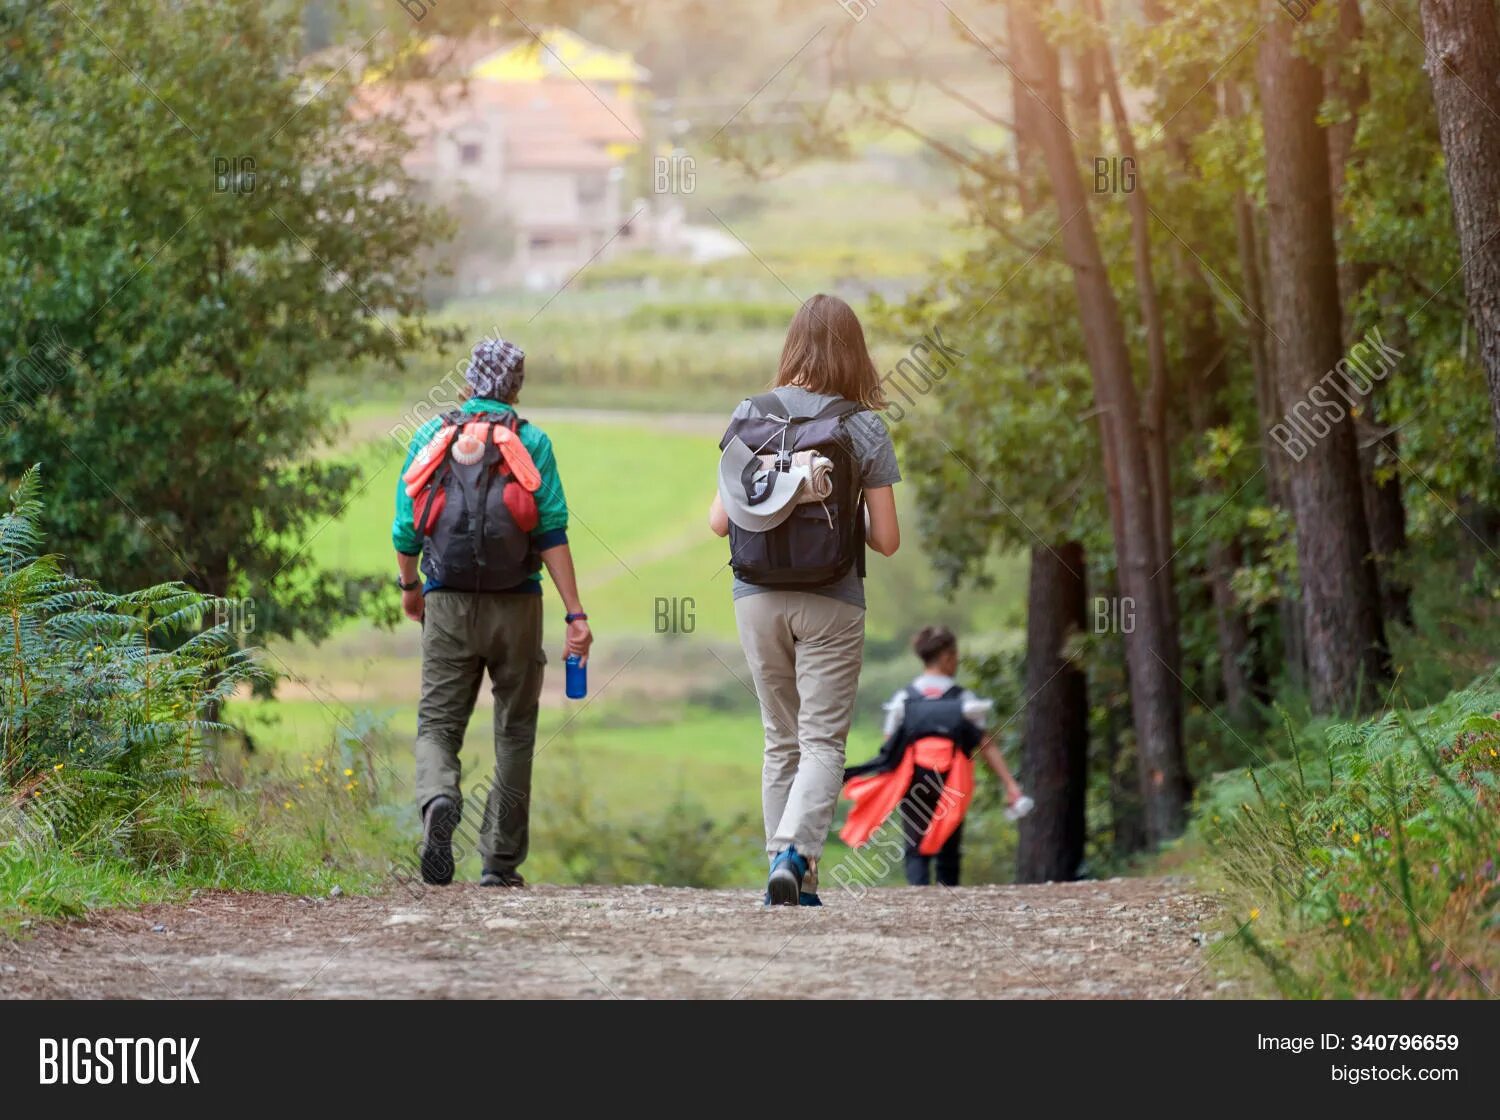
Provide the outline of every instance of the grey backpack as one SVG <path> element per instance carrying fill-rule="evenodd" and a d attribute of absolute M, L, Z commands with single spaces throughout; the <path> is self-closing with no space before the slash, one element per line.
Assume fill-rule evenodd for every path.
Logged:
<path fill-rule="evenodd" d="M 860 464 L 847 428 L 850 417 L 864 410 L 861 404 L 841 399 L 832 401 L 813 417 L 792 417 L 774 391 L 749 398 L 749 415 L 731 421 L 720 443 L 721 450 L 736 436 L 754 451 L 785 449 L 787 454 L 811 450 L 827 457 L 833 463 L 833 490 L 827 501 L 798 505 L 787 519 L 767 531 L 748 530 L 730 522 L 731 565 L 735 575 L 745 582 L 782 589 L 814 588 L 837 582 L 852 569 L 865 576 L 864 506 Z"/>

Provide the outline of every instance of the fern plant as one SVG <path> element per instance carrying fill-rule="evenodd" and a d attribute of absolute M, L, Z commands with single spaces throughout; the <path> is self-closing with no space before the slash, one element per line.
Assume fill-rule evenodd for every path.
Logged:
<path fill-rule="evenodd" d="M 226 727 L 203 715 L 215 711 L 238 687 L 266 676 L 249 651 L 238 648 L 226 625 L 203 627 L 219 602 L 175 581 L 119 595 L 104 591 L 92 581 L 67 574 L 59 557 L 42 553 L 40 474 L 35 466 L 22 477 L 0 522 L 0 790 L 13 807 L 57 803 L 66 789 L 66 812 L 46 814 L 53 840 L 68 846 L 89 846 L 96 841 L 120 854 L 135 849 L 162 807 L 175 802 L 178 814 L 190 802 L 200 755 Z"/>

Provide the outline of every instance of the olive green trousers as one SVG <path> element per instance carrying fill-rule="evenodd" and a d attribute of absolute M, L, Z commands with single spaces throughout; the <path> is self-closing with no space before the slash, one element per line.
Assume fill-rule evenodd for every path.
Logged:
<path fill-rule="evenodd" d="M 460 750 L 483 678 L 488 672 L 494 704 L 494 770 L 489 780 L 471 791 L 483 794 L 485 806 L 477 843 L 485 870 L 508 871 L 523 863 L 528 851 L 532 768 L 545 657 L 542 647 L 542 597 L 515 593 L 472 593 L 438 589 L 426 595 L 422 634 L 422 675 L 415 749 L 417 806 L 420 812 L 436 795 L 448 796 L 462 809 Z"/>

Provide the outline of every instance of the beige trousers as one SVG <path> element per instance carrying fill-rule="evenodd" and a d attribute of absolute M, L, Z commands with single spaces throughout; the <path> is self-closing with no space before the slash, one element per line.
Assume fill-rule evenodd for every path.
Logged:
<path fill-rule="evenodd" d="M 861 607 L 807 591 L 764 591 L 734 601 L 739 634 L 760 703 L 765 738 L 762 791 L 767 852 L 773 854 L 793 845 L 809 860 L 821 855 L 843 781 L 845 749 L 863 657 L 865 610 Z M 815 891 L 815 881 L 804 888 Z"/>

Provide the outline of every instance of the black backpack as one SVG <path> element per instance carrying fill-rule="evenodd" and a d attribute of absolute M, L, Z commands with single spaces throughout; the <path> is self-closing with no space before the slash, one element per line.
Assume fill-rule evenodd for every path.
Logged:
<path fill-rule="evenodd" d="M 984 739 L 984 732 L 963 714 L 963 688 L 955 684 L 939 697 L 928 697 L 914 686 L 906 688 L 902 722 L 883 743 L 879 754 L 868 762 L 845 768 L 845 780 L 866 774 L 889 772 L 901 763 L 908 745 L 927 736 L 951 740 L 957 749 L 972 757 Z"/>
<path fill-rule="evenodd" d="M 833 465 L 833 488 L 828 500 L 798 503 L 785 521 L 765 532 L 744 529 L 730 522 L 729 537 L 733 573 L 744 582 L 780 589 L 809 589 L 836 583 L 852 569 L 865 576 L 864 506 L 861 463 L 854 451 L 847 425 L 850 417 L 865 409 L 861 404 L 843 399 L 834 400 L 812 417 L 791 417 L 775 391 L 749 398 L 750 414 L 731 421 L 720 443 L 721 452 L 736 435 L 756 454 L 781 450 L 784 436 L 787 455 L 811 449 L 827 457 Z"/>
<path fill-rule="evenodd" d="M 513 589 L 541 567 L 541 559 L 532 547 L 530 531 L 537 524 L 535 499 L 516 482 L 493 439 L 495 425 L 506 427 L 516 439 L 524 422 L 513 411 L 489 413 L 453 411 L 442 416 L 443 424 L 459 429 L 432 475 L 429 485 L 415 502 L 416 524 L 425 537 L 420 568 L 429 579 L 458 591 L 493 592 Z M 476 462 L 465 464 L 453 454 L 466 425 L 479 424 L 484 451 Z"/>

